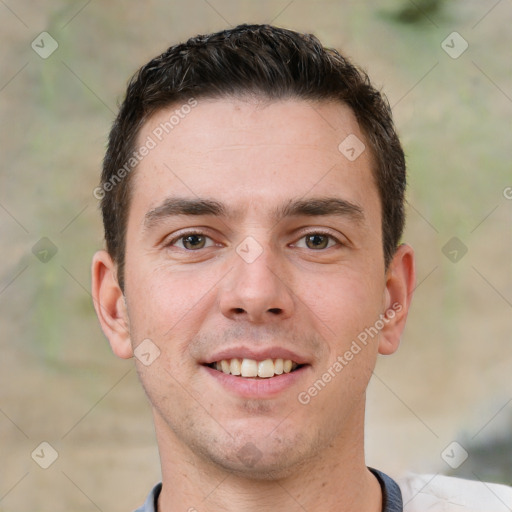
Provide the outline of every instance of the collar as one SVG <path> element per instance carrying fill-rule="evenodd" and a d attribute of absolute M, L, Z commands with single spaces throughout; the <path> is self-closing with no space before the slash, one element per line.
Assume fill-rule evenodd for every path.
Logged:
<path fill-rule="evenodd" d="M 379 482 L 382 490 L 382 512 L 403 512 L 402 495 L 397 483 L 384 473 L 372 468 L 368 468 L 375 476 Z M 143 506 L 134 512 L 156 512 L 157 508 L 157 501 L 162 488 L 162 483 L 158 483 L 153 489 L 147 498 Z"/>

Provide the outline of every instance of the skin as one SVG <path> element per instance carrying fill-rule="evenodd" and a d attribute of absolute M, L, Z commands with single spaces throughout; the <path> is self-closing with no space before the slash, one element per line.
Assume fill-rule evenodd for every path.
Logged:
<path fill-rule="evenodd" d="M 152 405 L 162 467 L 163 489 L 159 499 L 159 510 L 239 511 L 286 510 L 381 511 L 381 492 L 377 481 L 365 466 L 363 437 L 365 394 L 378 354 L 391 354 L 398 348 L 415 282 L 413 251 L 408 245 L 400 245 L 387 271 L 383 261 L 380 199 L 371 171 L 372 157 L 368 148 L 352 163 L 337 148 L 350 133 L 365 141 L 351 109 L 340 103 L 294 100 L 267 102 L 256 99 L 227 98 L 201 101 L 141 162 L 132 178 L 133 195 L 127 227 L 124 297 L 117 283 L 115 264 L 105 250 L 95 254 L 92 268 L 94 304 L 102 326 L 116 356 L 129 359 L 140 342 L 149 338 L 161 353 L 148 367 L 135 358 L 138 374 Z M 259 349 L 276 345 L 298 353 L 309 363 L 290 386 L 270 397 L 244 398 L 224 387 L 201 364 L 217 351 L 241 345 Z M 401 309 L 306 406 L 297 399 L 343 355 L 362 331 L 374 324 L 395 303 Z M 274 213 L 291 201 L 333 198 L 348 202 L 360 210 L 360 214 L 295 215 L 276 218 Z M 224 205 L 227 215 L 162 215 L 161 205 L 168 199 L 177 198 L 214 200 Z M 248 236 L 256 240 L 261 254 L 248 264 L 236 249 Z M 156 113 L 142 129 L 138 139 L 143 142 L 176 106 Z M 207 237 L 184 245 L 184 229 Z M 239 455 L 247 449 L 257 456 L 251 465 Z M 321 232 L 329 236 L 311 239 L 306 236 Z"/>

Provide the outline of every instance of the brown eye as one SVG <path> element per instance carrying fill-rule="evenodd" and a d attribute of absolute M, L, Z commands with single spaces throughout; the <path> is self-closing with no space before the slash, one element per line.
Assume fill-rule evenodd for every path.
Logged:
<path fill-rule="evenodd" d="M 315 249 L 313 250 L 323 249 L 327 248 L 329 243 L 329 236 L 321 234 L 313 234 L 305 236 L 306 246 L 310 249 Z"/>
<path fill-rule="evenodd" d="M 209 247 L 215 245 L 213 240 L 209 237 L 201 233 L 191 233 L 180 236 L 169 243 L 169 246 L 173 246 L 190 251 L 198 250 Z"/>
<path fill-rule="evenodd" d="M 200 249 L 204 247 L 206 243 L 206 237 L 201 235 L 197 235 L 191 234 L 193 235 L 189 235 L 182 237 L 183 248 L 191 250 Z"/>

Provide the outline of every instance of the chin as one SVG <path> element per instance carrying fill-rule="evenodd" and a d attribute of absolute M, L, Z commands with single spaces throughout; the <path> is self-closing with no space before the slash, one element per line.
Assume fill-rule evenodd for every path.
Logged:
<path fill-rule="evenodd" d="M 271 433 L 261 438 L 254 436 L 252 441 L 246 435 L 242 441 L 239 437 L 222 451 L 209 449 L 205 454 L 214 464 L 222 469 L 242 478 L 264 481 L 279 480 L 297 472 L 309 460 L 314 457 L 317 452 L 315 447 L 307 451 L 297 447 L 312 447 L 312 444 L 300 439 L 286 439 L 273 437 Z"/>
<path fill-rule="evenodd" d="M 277 458 L 275 454 L 263 454 L 260 460 L 249 462 L 246 460 L 221 458 L 221 459 L 214 461 L 221 469 L 241 478 L 262 481 L 272 481 L 284 479 L 297 471 L 297 468 L 301 466 L 300 461 L 283 459 L 280 455 Z"/>

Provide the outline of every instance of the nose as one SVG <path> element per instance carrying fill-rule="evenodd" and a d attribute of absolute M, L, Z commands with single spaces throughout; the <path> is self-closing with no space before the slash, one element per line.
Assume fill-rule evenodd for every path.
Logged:
<path fill-rule="evenodd" d="M 220 308 L 223 315 L 232 320 L 244 320 L 254 323 L 265 323 L 289 318 L 293 315 L 294 305 L 294 299 L 290 284 L 290 280 L 285 271 L 285 263 L 280 263 L 278 255 L 273 254 L 268 246 L 265 248 L 261 247 L 261 253 L 254 260 L 254 253 L 250 258 L 246 258 L 241 250 L 233 254 L 232 269 L 221 283 L 220 293 Z"/>

